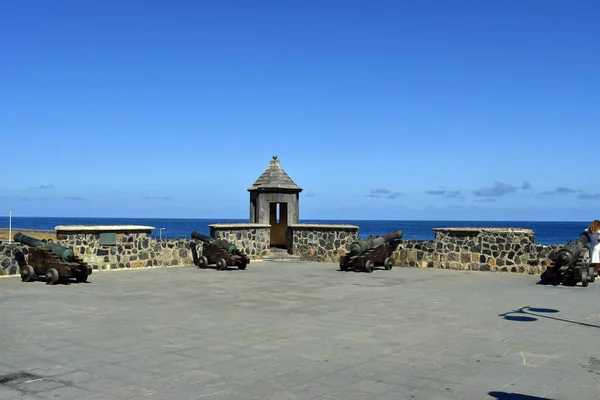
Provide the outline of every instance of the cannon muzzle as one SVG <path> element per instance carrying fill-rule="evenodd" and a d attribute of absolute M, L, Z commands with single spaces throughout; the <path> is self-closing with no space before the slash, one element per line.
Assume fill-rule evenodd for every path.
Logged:
<path fill-rule="evenodd" d="M 561 249 L 556 253 L 555 262 L 556 266 L 568 266 L 573 264 L 577 259 L 586 245 L 589 241 L 589 237 L 587 232 L 583 232 L 578 239 L 574 243 L 570 243 Z"/>
<path fill-rule="evenodd" d="M 556 256 L 554 261 L 557 266 L 560 267 L 571 265 L 575 262 L 585 247 L 585 245 L 589 243 L 590 239 L 587 232 L 583 232 L 575 242 L 576 243 L 570 243 L 558 251 L 556 252 Z"/>
<path fill-rule="evenodd" d="M 350 256 L 355 256 L 359 255 L 372 248 L 374 248 L 390 242 L 394 240 L 397 240 L 403 237 L 403 233 L 400 229 L 391 233 L 382 236 L 378 236 L 374 238 L 370 237 L 369 238 L 356 241 L 350 244 Z"/>
<path fill-rule="evenodd" d="M 198 232 L 195 231 L 191 233 L 191 237 L 207 243 L 211 243 L 215 240 L 210 237 L 206 235 L 204 235 Z"/>
<path fill-rule="evenodd" d="M 394 240 L 398 240 L 402 238 L 403 237 L 403 233 L 402 230 L 397 230 L 393 232 L 382 236 L 382 237 L 385 241 L 385 243 L 388 243 Z"/>
<path fill-rule="evenodd" d="M 575 258 L 572 252 L 566 249 L 562 249 L 557 253 L 556 258 L 556 264 L 560 266 L 564 266 L 572 264 L 574 262 Z"/>
<path fill-rule="evenodd" d="M 27 245 L 31 247 L 43 249 L 47 249 L 55 255 L 61 259 L 66 262 L 74 262 L 75 256 L 73 249 L 62 246 L 52 243 L 48 243 L 38 239 L 31 237 L 25 235 L 19 232 L 14 235 L 14 241 Z"/>

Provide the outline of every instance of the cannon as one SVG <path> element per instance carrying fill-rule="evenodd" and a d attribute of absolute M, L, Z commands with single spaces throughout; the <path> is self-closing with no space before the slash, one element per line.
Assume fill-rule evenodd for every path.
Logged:
<path fill-rule="evenodd" d="M 29 246 L 27 260 L 24 253 L 20 251 L 16 251 L 14 255 L 16 261 L 20 268 L 21 277 L 23 282 L 28 282 L 36 280 L 45 280 L 47 284 L 53 285 L 58 283 L 61 280 L 67 280 L 74 277 L 78 282 L 86 282 L 90 274 L 92 274 L 92 267 L 76 256 L 72 248 L 63 246 L 46 241 L 27 236 L 19 232 L 14 235 L 14 241 Z"/>
<path fill-rule="evenodd" d="M 594 282 L 597 275 L 596 271 L 589 263 L 589 255 L 585 248 L 590 240 L 588 234 L 584 231 L 575 242 L 569 241 L 565 246 L 549 257 L 551 262 L 547 269 L 541 274 L 541 283 L 547 284 L 553 281 L 577 283 L 581 282 L 583 287 L 587 287 L 590 282 Z"/>
<path fill-rule="evenodd" d="M 378 235 L 374 237 L 372 235 L 365 239 L 358 240 L 351 243 L 348 247 L 348 253 L 340 257 L 340 271 L 347 271 L 351 268 L 359 268 L 369 273 L 373 272 L 375 266 L 382 266 L 387 270 L 391 270 L 393 266 L 392 254 L 396 249 L 400 239 L 404 236 L 402 230 L 398 230 L 381 236 Z"/>
<path fill-rule="evenodd" d="M 192 233 L 192 237 L 206 243 L 216 244 L 218 246 L 222 247 L 230 254 L 234 254 L 237 250 L 236 245 L 230 243 L 225 240 L 221 239 L 214 239 L 209 236 L 205 235 L 199 233 L 194 231 Z"/>
<path fill-rule="evenodd" d="M 216 239 L 199 233 L 195 231 L 191 235 L 192 238 L 201 242 L 202 250 L 202 256 L 198 255 L 196 243 L 192 241 L 190 245 L 194 262 L 199 268 L 206 268 L 211 264 L 215 264 L 217 270 L 225 270 L 229 266 L 234 266 L 241 270 L 246 269 L 247 265 L 251 260 L 237 248 L 237 246 L 222 239 Z"/>

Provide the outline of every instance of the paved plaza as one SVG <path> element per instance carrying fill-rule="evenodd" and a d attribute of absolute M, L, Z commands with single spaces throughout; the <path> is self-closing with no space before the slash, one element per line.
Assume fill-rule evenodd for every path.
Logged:
<path fill-rule="evenodd" d="M 221 271 L 184 267 L 92 273 L 90 283 L 50 286 L 42 282 L 23 283 L 17 278 L 0 279 L 0 399 L 90 399 L 349 400 L 552 399 L 575 400 L 600 399 L 600 281 L 585 287 L 537 286 L 538 276 L 408 268 L 377 270 L 371 274 L 339 271 L 335 263 L 252 262 L 246 271 Z"/>

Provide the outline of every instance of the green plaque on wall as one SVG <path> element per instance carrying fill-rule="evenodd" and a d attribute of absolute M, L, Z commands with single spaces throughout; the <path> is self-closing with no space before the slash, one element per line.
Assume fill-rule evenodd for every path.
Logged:
<path fill-rule="evenodd" d="M 99 234 L 100 245 L 116 245 L 116 233 L 114 232 L 103 232 Z"/>

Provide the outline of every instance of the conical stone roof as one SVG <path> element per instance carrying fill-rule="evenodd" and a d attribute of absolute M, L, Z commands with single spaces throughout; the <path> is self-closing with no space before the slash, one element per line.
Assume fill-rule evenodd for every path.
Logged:
<path fill-rule="evenodd" d="M 259 178 L 255 181 L 253 185 L 248 188 L 248 191 L 261 190 L 291 190 L 301 192 L 303 189 L 296 185 L 286 172 L 282 168 L 279 161 L 275 155 L 269 165 Z"/>

